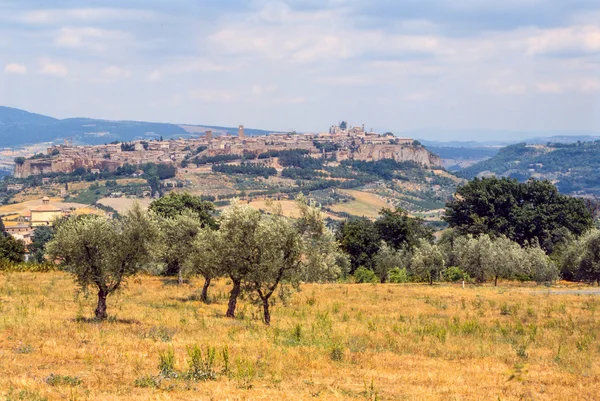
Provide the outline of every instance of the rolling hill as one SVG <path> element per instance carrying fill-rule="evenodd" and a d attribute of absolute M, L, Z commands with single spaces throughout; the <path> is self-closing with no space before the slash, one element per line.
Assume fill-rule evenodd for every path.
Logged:
<path fill-rule="evenodd" d="M 4 147 L 12 147 L 35 143 L 59 141 L 65 138 L 70 138 L 74 143 L 94 145 L 114 141 L 127 141 L 144 138 L 157 138 L 161 136 L 166 138 L 177 137 L 185 137 L 212 129 L 217 134 L 229 133 L 233 134 L 237 133 L 237 127 L 227 127 L 203 125 L 179 125 L 175 124 L 133 121 L 115 121 L 85 118 L 76 118 L 58 119 L 13 108 L 0 106 L 0 144 Z M 252 129 L 245 129 L 246 135 L 253 135 L 266 134 L 271 131 Z"/>
<path fill-rule="evenodd" d="M 532 178 L 552 180 L 561 192 L 566 193 L 585 195 L 600 195 L 600 141 L 593 142 L 559 143 L 549 143 L 545 145 L 529 145 L 522 143 L 508 146 L 502 149 L 493 157 L 461 170 L 455 174 L 468 179 L 478 176 L 502 176 L 516 178 L 522 181 Z"/>

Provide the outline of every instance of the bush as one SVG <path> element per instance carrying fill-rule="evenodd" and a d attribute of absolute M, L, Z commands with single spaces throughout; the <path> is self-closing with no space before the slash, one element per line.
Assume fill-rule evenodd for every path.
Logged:
<path fill-rule="evenodd" d="M 397 267 L 392 269 L 391 269 L 388 274 L 388 278 L 390 283 L 405 283 L 409 282 L 409 276 L 407 271 L 405 267 L 401 269 Z"/>
<path fill-rule="evenodd" d="M 379 280 L 374 272 L 362 266 L 358 267 L 360 268 L 357 268 L 354 274 L 354 278 L 356 283 L 377 283 L 380 281 Z"/>
<path fill-rule="evenodd" d="M 459 282 L 463 280 L 468 281 L 470 278 L 468 274 L 463 270 L 459 267 L 455 266 L 451 266 L 446 268 L 443 272 L 443 276 L 445 281 L 452 282 Z"/>

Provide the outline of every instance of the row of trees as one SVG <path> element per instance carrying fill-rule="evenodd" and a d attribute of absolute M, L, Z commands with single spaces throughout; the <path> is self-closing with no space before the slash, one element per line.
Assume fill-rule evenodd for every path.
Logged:
<path fill-rule="evenodd" d="M 301 197 L 298 201 L 302 216 L 295 221 L 284 217 L 280 209 L 273 207 L 270 213 L 265 214 L 249 206 L 235 202 L 214 219 L 212 205 L 188 194 L 171 194 L 154 202 L 146 213 L 139 206 L 115 220 L 93 215 L 75 217 L 57 222 L 55 235 L 46 248 L 49 257 L 60 261 L 65 270 L 72 273 L 82 289 L 95 288 L 98 296 L 98 304 L 95 313 L 97 319 L 107 319 L 106 302 L 108 296 L 118 290 L 129 277 L 141 271 L 160 269 L 168 273 L 177 273 L 181 281 L 187 275 L 202 275 L 205 281 L 201 299 L 208 302 L 208 290 L 212 280 L 218 277 L 228 277 L 232 283 L 226 315 L 234 318 L 238 298 L 244 292 L 262 306 L 265 324 L 270 324 L 270 307 L 274 300 L 273 296 L 282 283 L 295 286 L 301 281 L 332 280 L 338 277 L 346 259 L 338 247 L 333 234 L 325 225 L 319 210 Z"/>

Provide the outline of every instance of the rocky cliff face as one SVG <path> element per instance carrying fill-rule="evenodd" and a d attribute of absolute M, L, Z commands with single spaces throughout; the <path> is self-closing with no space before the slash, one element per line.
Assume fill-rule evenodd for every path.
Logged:
<path fill-rule="evenodd" d="M 21 164 L 15 164 L 14 175 L 17 178 L 26 178 L 32 175 L 36 175 L 61 172 L 64 173 L 71 173 L 74 169 L 74 162 L 71 160 L 51 159 L 53 160 L 27 160 Z"/>
<path fill-rule="evenodd" d="M 352 157 L 356 160 L 373 161 L 384 159 L 393 159 L 399 162 L 406 161 L 412 161 L 417 163 L 426 167 L 439 167 L 443 164 L 440 157 L 430 152 L 424 147 L 416 145 L 400 145 L 362 144 Z"/>

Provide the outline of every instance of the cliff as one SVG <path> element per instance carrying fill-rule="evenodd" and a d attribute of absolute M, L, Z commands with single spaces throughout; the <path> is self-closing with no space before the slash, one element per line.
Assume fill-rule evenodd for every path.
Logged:
<path fill-rule="evenodd" d="M 393 159 L 398 162 L 407 161 L 412 161 L 417 163 L 426 167 L 439 167 L 443 164 L 440 157 L 430 152 L 424 147 L 417 145 L 408 145 L 402 144 L 398 145 L 386 144 L 362 144 L 353 155 L 353 160 L 374 161 L 384 159 Z"/>

